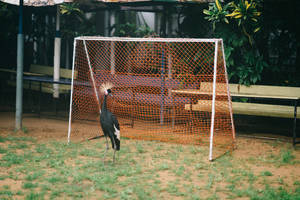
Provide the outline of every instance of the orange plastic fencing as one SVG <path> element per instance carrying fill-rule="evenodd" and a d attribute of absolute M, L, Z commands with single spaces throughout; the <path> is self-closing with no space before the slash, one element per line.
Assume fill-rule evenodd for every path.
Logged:
<path fill-rule="evenodd" d="M 70 111 L 70 124 L 69 133 L 70 139 L 87 139 L 103 134 L 99 122 L 99 114 L 104 96 L 98 88 L 103 82 L 111 82 L 114 86 L 112 90 L 112 96 L 108 97 L 108 109 L 117 116 L 121 129 L 121 136 L 135 139 L 152 140 L 188 144 L 205 144 L 209 145 L 212 138 L 213 146 L 221 153 L 233 148 L 235 137 L 232 115 L 231 100 L 228 88 L 228 83 L 224 59 L 223 42 L 219 39 L 176 39 L 154 38 L 116 38 L 94 37 L 80 37 L 75 39 L 74 48 L 74 57 L 73 70 L 79 73 L 73 82 Z"/>

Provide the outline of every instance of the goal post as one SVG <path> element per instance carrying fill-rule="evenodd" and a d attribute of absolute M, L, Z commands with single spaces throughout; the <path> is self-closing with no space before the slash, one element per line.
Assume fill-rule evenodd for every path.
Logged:
<path fill-rule="evenodd" d="M 207 145 L 209 149 L 209 161 L 234 148 L 235 140 L 235 133 L 224 51 L 222 39 L 194 39 L 172 38 L 130 38 L 108 37 L 78 37 L 74 39 L 73 62 L 73 75 L 76 70 L 76 76 L 72 76 L 69 120 L 68 141 L 78 139 L 83 140 L 98 136 L 103 134 L 99 122 L 99 115 L 103 97 L 98 87 L 105 82 L 110 82 L 115 86 L 112 90 L 113 95 L 108 98 L 107 103 L 108 109 L 117 116 L 121 127 L 122 136 L 128 138 L 198 145 Z"/>

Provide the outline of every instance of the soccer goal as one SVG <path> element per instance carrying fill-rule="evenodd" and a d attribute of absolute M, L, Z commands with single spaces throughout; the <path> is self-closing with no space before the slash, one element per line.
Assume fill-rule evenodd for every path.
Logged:
<path fill-rule="evenodd" d="M 102 134 L 99 121 L 103 96 L 99 90 L 102 83 L 109 82 L 113 84 L 112 95 L 108 97 L 107 102 L 108 109 L 116 115 L 120 123 L 122 137 L 146 140 L 154 140 L 158 141 L 209 146 L 209 161 L 234 148 L 235 135 L 230 94 L 224 56 L 223 41 L 219 39 L 193 39 L 171 38 L 129 38 L 107 37 L 77 37 L 74 41 L 73 64 L 73 74 L 71 90 L 68 141 L 72 140 L 93 138 Z"/>

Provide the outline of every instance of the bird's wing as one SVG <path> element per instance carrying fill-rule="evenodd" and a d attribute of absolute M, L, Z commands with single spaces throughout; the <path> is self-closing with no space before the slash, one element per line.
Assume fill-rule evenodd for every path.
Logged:
<path fill-rule="evenodd" d="M 120 129 L 119 123 L 115 115 L 112 114 L 112 118 L 113 124 L 119 131 Z"/>
<path fill-rule="evenodd" d="M 118 139 L 119 141 L 120 139 L 120 128 L 119 123 L 116 117 L 117 116 L 112 115 L 112 120 L 115 131 L 115 133 L 114 133 Z"/>

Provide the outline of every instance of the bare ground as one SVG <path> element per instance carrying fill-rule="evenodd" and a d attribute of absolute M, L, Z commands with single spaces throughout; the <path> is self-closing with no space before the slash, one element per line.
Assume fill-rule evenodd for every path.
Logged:
<path fill-rule="evenodd" d="M 257 165 L 255 162 L 250 164 L 252 172 L 256 175 L 260 174 L 264 171 L 268 171 L 272 173 L 273 186 L 278 186 L 278 179 L 284 179 L 284 182 L 287 188 L 295 188 L 294 183 L 300 180 L 299 176 L 300 172 L 300 165 L 298 161 L 300 161 L 300 148 L 293 149 L 291 144 L 286 142 L 277 142 L 265 140 L 237 137 L 236 142 L 236 148 L 232 153 L 233 159 L 242 160 L 249 160 L 251 163 L 251 158 L 255 158 L 259 157 L 267 163 L 269 158 L 270 153 L 276 155 L 280 154 L 283 146 L 287 146 L 292 150 L 295 157 L 296 164 L 286 165 L 279 167 L 272 165 Z M 52 140 L 67 141 L 68 121 L 55 119 L 44 118 L 40 118 L 34 115 L 24 115 L 23 124 L 29 133 L 19 132 L 13 132 L 15 123 L 14 118 L 14 113 L 0 113 L 0 136 L 6 136 L 10 134 L 14 134 L 14 136 L 27 136 L 32 137 L 39 141 Z M 166 185 L 175 178 L 173 176 L 162 170 L 159 175 L 161 182 Z M 14 185 L 14 187 L 21 187 L 19 182 L 6 182 L 14 180 L 8 179 L 0 182 L 0 189 L 2 185 Z M 152 163 L 150 155 L 149 160 L 145 160 L 145 163 Z M 194 180 L 194 184 L 199 185 L 204 184 Z M 131 141 L 125 140 L 123 144 L 129 143 Z M 258 184 L 264 185 L 264 182 Z M 151 153 L 151 149 L 147 151 Z M 190 171 L 194 171 L 192 167 Z"/>

